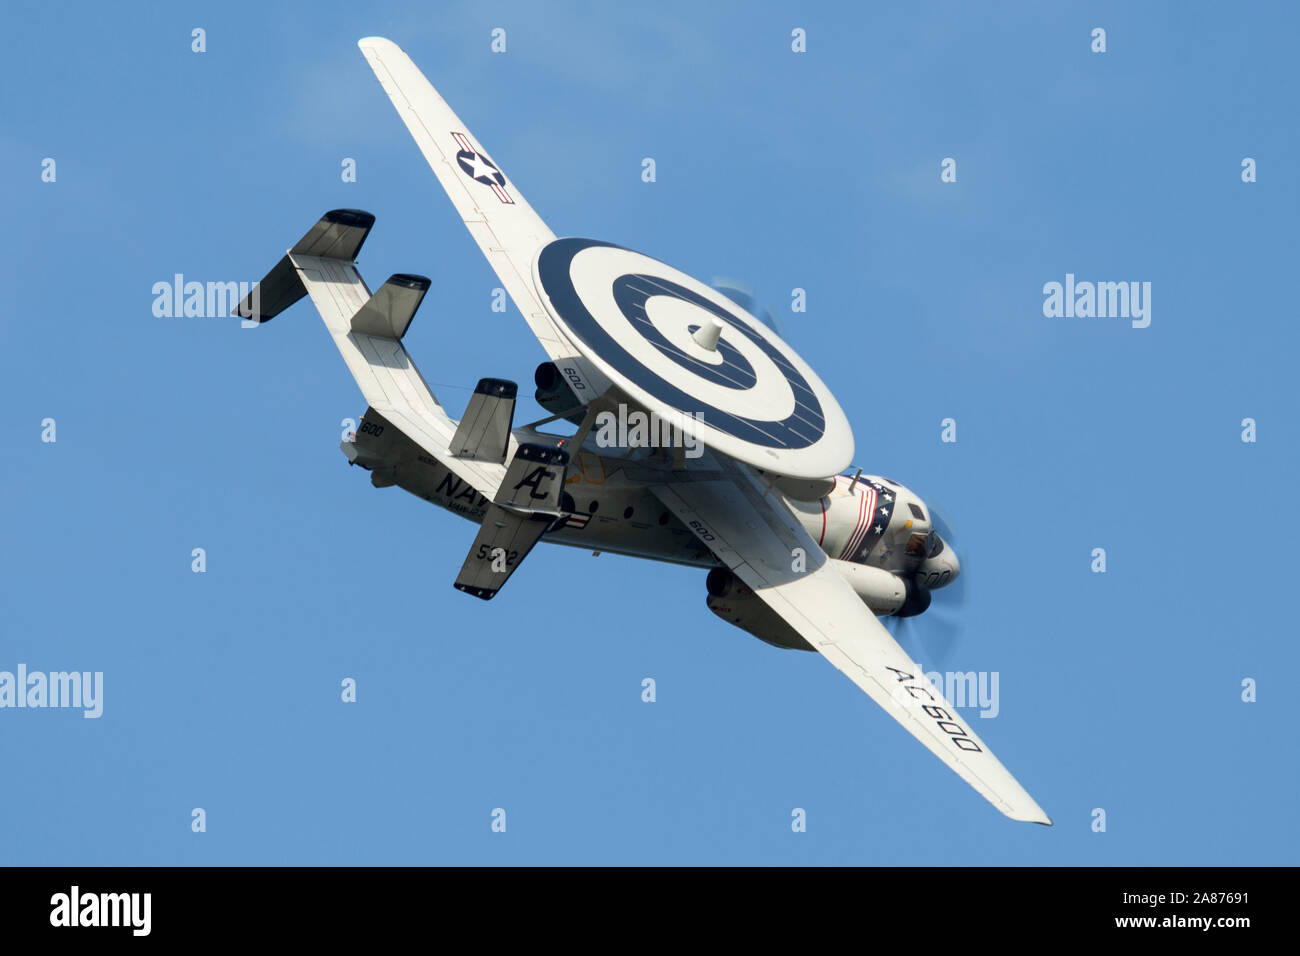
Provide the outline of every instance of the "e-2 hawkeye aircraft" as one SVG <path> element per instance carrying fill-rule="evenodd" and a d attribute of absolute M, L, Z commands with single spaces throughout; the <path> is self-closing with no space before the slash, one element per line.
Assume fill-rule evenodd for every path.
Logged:
<path fill-rule="evenodd" d="M 354 264 L 375 217 L 359 210 L 330 211 L 276 264 L 236 312 L 263 323 L 309 295 L 369 405 L 354 437 L 341 447 L 351 463 L 367 469 L 376 488 L 395 485 L 480 525 L 454 586 L 482 600 L 495 596 L 541 540 L 707 569 L 707 606 L 719 616 L 774 646 L 817 651 L 1000 811 L 1013 819 L 1051 825 L 1050 819 L 891 636 L 877 616 L 914 616 L 929 607 L 931 591 L 951 583 L 961 571 L 951 546 L 934 530 L 930 509 L 916 494 L 882 476 L 842 476 L 854 454 L 853 434 L 844 413 L 824 383 L 790 347 L 732 299 L 654 258 L 599 240 L 556 237 L 406 54 L 388 39 L 371 37 L 358 45 L 470 233 L 550 358 L 536 369 L 536 400 L 551 416 L 515 427 L 516 383 L 482 378 L 459 423 L 446 415 L 401 343 L 431 280 L 397 273 L 372 294 Z M 578 427 L 569 437 L 543 429 L 563 418 Z"/>

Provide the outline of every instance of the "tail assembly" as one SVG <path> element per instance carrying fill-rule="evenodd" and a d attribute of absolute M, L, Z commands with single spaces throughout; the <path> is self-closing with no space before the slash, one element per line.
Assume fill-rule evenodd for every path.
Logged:
<path fill-rule="evenodd" d="M 262 324 L 309 295 L 369 405 L 355 438 L 342 446 L 350 462 L 369 469 L 376 488 L 399 483 L 399 471 L 428 454 L 492 503 L 455 583 L 456 588 L 487 601 L 496 594 L 549 527 L 560 517 L 560 499 L 569 457 L 564 449 L 518 442 L 511 432 L 518 386 L 511 381 L 482 378 L 459 425 L 441 408 L 401 342 L 430 286 L 429 278 L 396 273 L 371 295 L 354 262 L 375 220 L 371 214 L 357 210 L 334 210 L 326 215 L 282 258 L 235 311 Z"/>
<path fill-rule="evenodd" d="M 369 405 L 368 419 L 375 413 L 487 497 L 493 497 L 507 475 L 505 463 L 518 445 L 510 435 L 508 413 L 504 437 L 494 427 L 483 451 L 475 448 L 469 455 L 450 451 L 458 427 L 437 401 L 401 342 L 432 283 L 422 275 L 394 274 L 372 296 L 354 262 L 376 219 L 370 212 L 345 209 L 327 212 L 277 263 L 236 310 L 236 314 L 261 325 L 309 295 Z M 492 409 L 483 423 L 499 424 L 502 412 Z"/>

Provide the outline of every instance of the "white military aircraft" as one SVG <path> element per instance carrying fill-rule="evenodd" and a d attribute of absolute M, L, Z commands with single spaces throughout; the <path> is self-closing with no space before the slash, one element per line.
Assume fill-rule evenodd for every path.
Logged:
<path fill-rule="evenodd" d="M 330 211 L 281 259 L 236 311 L 263 323 L 309 295 L 369 404 L 354 438 L 341 447 L 351 463 L 369 470 L 375 487 L 398 486 L 480 525 L 454 586 L 481 599 L 493 598 L 540 540 L 708 569 L 706 605 L 721 617 L 775 646 L 817 651 L 1008 818 L 1051 825 L 1050 819 L 902 649 L 877 616 L 920 614 L 929 604 L 931 590 L 951 583 L 961 571 L 952 549 L 933 528 L 930 510 L 913 492 L 883 477 L 842 475 L 854 453 L 853 435 L 841 407 L 810 367 L 773 332 L 725 295 L 649 256 L 598 240 L 556 237 L 406 54 L 388 39 L 371 37 L 358 45 L 463 221 L 550 358 L 536 369 L 536 400 L 551 416 L 516 428 L 513 422 L 517 385 L 501 379 L 481 379 L 460 422 L 446 415 L 401 343 L 431 281 L 418 275 L 393 274 L 373 295 L 354 264 L 375 217 L 359 210 Z M 568 437 L 543 428 L 564 418 L 578 427 Z"/>

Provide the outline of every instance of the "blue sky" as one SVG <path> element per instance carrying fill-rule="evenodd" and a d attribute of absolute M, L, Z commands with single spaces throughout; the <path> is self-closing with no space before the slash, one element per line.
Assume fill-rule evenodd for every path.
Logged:
<path fill-rule="evenodd" d="M 242 2 L 140 9 L 14 2 L 0 16 L 0 166 L 9 214 L 0 256 L 11 295 L 0 326 L 5 406 L 11 417 L 0 476 L 6 521 L 0 556 L 0 669 L 103 671 L 104 713 L 0 709 L 0 862 L 17 864 L 562 863 L 664 864 L 1296 864 L 1298 763 L 1289 706 L 1300 664 L 1289 597 L 1298 510 L 1293 492 L 1296 215 L 1296 13 L 1293 5 L 1129 4 L 918 5 L 662 3 L 609 12 L 578 4 L 312 4 L 310 12 Z M 937 501 L 956 526 L 971 593 L 943 668 L 999 673 L 1000 715 L 968 720 L 1057 823 L 1051 830 L 1005 820 L 818 656 L 773 650 L 707 612 L 703 572 L 554 547 L 543 549 L 486 605 L 450 588 L 475 528 L 396 489 L 376 490 L 337 451 L 342 422 L 366 407 L 316 316 L 306 303 L 256 331 L 228 319 L 155 318 L 151 288 L 159 280 L 257 280 L 325 209 L 363 207 L 379 218 L 360 263 L 372 285 L 395 271 L 427 274 L 434 284 L 405 342 L 454 415 L 481 375 L 529 382 L 542 352 L 517 314 L 489 310 L 497 284 L 354 45 L 374 33 L 402 44 L 557 234 L 608 238 L 700 276 L 740 276 L 780 315 L 788 338 L 834 391 L 856 428 L 856 463 Z M 1152 323 L 1044 317 L 1042 286 L 1070 273 L 1082 280 L 1151 282 Z M 907 649 L 928 665 L 940 654 L 923 616 Z M 790 314 L 791 289 L 807 290 L 807 313 Z M 506 29 L 507 53 L 489 52 L 492 28 Z M 939 441 L 943 418 L 957 419 L 957 443 Z M 357 680 L 357 703 L 340 702 L 343 678 Z M 1107 52 L 1090 52 L 1092 28 L 1106 29 Z M 790 51 L 793 28 L 807 30 L 807 53 Z M 1107 549 L 1107 573 L 1090 572 L 1095 547 Z M 357 160 L 357 183 L 340 181 L 344 157 Z M 1258 182 L 1241 182 L 1242 158 L 1256 160 Z M 940 182 L 943 158 L 956 159 L 957 182 Z M 657 182 L 641 182 L 642 158 L 656 159 Z M 657 702 L 641 702 L 642 678 L 656 679 Z M 190 572 L 194 547 L 206 549 L 207 572 Z M 807 811 L 807 833 L 791 832 L 792 809 Z M 192 28 L 206 29 L 206 53 L 191 52 Z M 1240 440 L 1245 417 L 1257 420 L 1258 442 Z M 207 832 L 191 832 L 194 807 L 206 810 Z"/>

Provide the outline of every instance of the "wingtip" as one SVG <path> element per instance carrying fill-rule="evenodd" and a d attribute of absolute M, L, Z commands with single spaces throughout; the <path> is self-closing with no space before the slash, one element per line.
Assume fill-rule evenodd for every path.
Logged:
<path fill-rule="evenodd" d="M 398 49 L 397 44 L 387 38 L 379 36 L 370 36 L 359 39 L 356 43 L 361 50 L 380 48 L 391 48 Z"/>
<path fill-rule="evenodd" d="M 1054 823 L 1050 817 L 1035 804 L 1032 809 L 1015 812 L 1008 808 L 1003 808 L 1003 814 L 1014 821 L 1031 823 L 1047 827 L 1053 827 Z"/>
<path fill-rule="evenodd" d="M 1034 808 L 1035 813 L 1020 818 L 1024 821 L 1051 828 L 1054 826 L 1052 819 L 1040 808 L 1036 806 Z"/>

